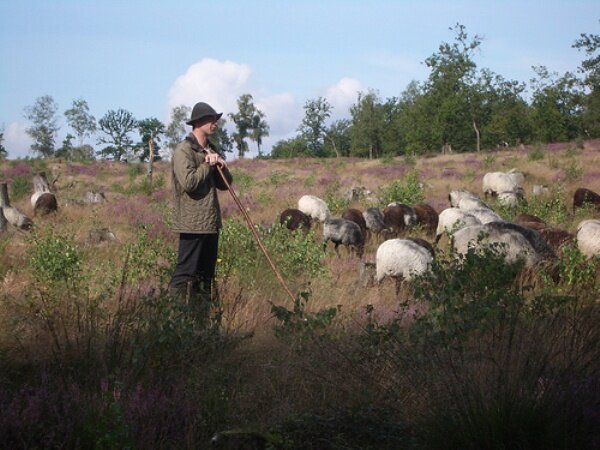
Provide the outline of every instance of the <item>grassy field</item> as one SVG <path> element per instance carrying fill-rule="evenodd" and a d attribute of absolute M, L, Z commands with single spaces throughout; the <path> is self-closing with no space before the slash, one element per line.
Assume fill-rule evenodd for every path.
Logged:
<path fill-rule="evenodd" d="M 330 248 L 323 253 L 320 226 L 308 234 L 287 232 L 278 225 L 279 213 L 308 193 L 326 200 L 335 217 L 348 207 L 384 206 L 390 198 L 409 203 L 426 202 L 439 212 L 448 206 L 448 192 L 462 187 L 482 196 L 481 181 L 485 172 L 517 169 L 525 174 L 526 203 L 511 211 L 490 201 L 502 218 L 510 220 L 520 211 L 540 216 L 550 225 L 575 233 L 580 220 L 600 217 L 600 212 L 588 207 L 572 212 L 572 194 L 580 186 L 600 193 L 600 140 L 417 158 L 352 159 L 237 160 L 230 163 L 236 192 L 296 298 L 293 302 L 279 284 L 253 241 L 238 209 L 227 191 L 219 194 L 225 224 L 221 235 L 218 280 L 220 298 L 203 317 L 170 299 L 165 291 L 176 254 L 177 236 L 169 231 L 170 178 L 168 162 L 156 162 L 151 183 L 143 166 L 109 162 L 78 163 L 55 160 L 0 161 L 0 182 L 8 183 L 11 203 L 33 218 L 34 228 L 27 232 L 8 228 L 0 237 L 0 448 L 207 448 L 213 434 L 226 431 L 214 448 L 374 449 L 595 448 L 600 445 L 600 263 L 584 259 L 575 247 L 567 247 L 558 258 L 559 279 L 504 264 L 493 248 L 482 255 L 467 255 L 460 265 L 442 238 L 433 272 L 396 293 L 392 281 L 365 288 L 358 284 L 360 258 L 342 250 L 339 258 Z M 59 212 L 45 217 L 34 217 L 30 202 L 32 176 L 43 170 L 55 184 Z M 89 231 L 106 228 L 113 232 L 117 241 L 90 243 Z M 92 206 L 81 201 L 87 192 L 103 192 L 106 202 Z M 374 262 L 378 242 L 368 241 L 363 259 Z M 356 186 L 371 193 L 349 202 L 346 192 Z M 533 185 L 546 185 L 550 192 L 534 198 Z M 432 241 L 421 229 L 408 234 Z"/>

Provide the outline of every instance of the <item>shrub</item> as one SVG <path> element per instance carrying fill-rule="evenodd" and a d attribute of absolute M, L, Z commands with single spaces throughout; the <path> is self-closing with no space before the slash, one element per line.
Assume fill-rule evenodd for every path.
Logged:
<path fill-rule="evenodd" d="M 541 146 L 540 145 L 536 145 L 528 154 L 528 160 L 531 161 L 539 161 L 543 159 L 545 155 L 543 150 Z"/>
<path fill-rule="evenodd" d="M 379 193 L 380 203 L 379 207 L 383 207 L 392 202 L 400 202 L 410 205 L 424 202 L 424 198 L 423 186 L 420 180 L 418 172 L 412 171 L 407 174 L 404 180 L 397 180 L 388 185 L 381 187 Z"/>

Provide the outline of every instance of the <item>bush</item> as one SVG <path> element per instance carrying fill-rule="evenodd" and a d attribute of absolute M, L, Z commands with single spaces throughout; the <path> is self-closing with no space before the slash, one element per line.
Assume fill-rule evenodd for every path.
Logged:
<path fill-rule="evenodd" d="M 504 263 L 501 248 L 490 246 L 477 253 L 471 250 L 465 255 L 440 255 L 428 275 L 416 278 L 413 295 L 419 304 L 409 316 L 407 303 L 401 318 L 383 326 L 371 323 L 367 336 L 383 359 L 373 362 L 382 366 L 393 365 L 404 380 L 395 386 L 419 386 L 418 408 L 421 412 L 416 425 L 421 446 L 428 449 L 533 448 L 590 448 L 599 436 L 597 425 L 588 413 L 600 399 L 597 387 L 600 368 L 596 362 L 600 356 L 600 333 L 596 324 L 600 318 L 596 303 L 597 293 L 591 287 L 567 296 L 551 285 L 536 292 L 522 282 L 522 265 Z"/>
<path fill-rule="evenodd" d="M 379 193 L 380 200 L 379 205 L 382 208 L 393 202 L 398 202 L 412 205 L 423 202 L 425 197 L 423 190 L 423 186 L 420 180 L 418 172 L 414 171 L 410 171 L 403 180 L 397 180 L 388 185 L 381 187 Z"/>

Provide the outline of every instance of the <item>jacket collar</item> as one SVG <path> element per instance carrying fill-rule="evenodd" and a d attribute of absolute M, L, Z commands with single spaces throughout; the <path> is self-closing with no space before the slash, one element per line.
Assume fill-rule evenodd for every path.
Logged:
<path fill-rule="evenodd" d="M 197 139 L 194 135 L 194 134 L 190 132 L 186 137 L 185 140 L 189 142 L 193 150 L 197 151 L 198 152 L 205 152 L 206 150 L 202 147 L 200 145 Z M 209 141 L 206 142 L 208 142 L 208 146 L 212 151 L 217 152 L 217 151 L 214 145 Z"/>

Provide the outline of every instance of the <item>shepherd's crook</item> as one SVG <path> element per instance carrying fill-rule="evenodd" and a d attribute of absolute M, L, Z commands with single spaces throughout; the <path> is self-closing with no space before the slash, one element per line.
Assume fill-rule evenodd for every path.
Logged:
<path fill-rule="evenodd" d="M 287 285 L 273 262 L 256 229 L 250 217 L 224 175 L 221 167 L 218 163 L 216 166 L 222 179 L 227 187 L 228 190 L 244 217 L 255 239 L 266 258 L 270 266 L 280 283 L 292 300 L 292 302 L 296 302 L 296 298 Z"/>

